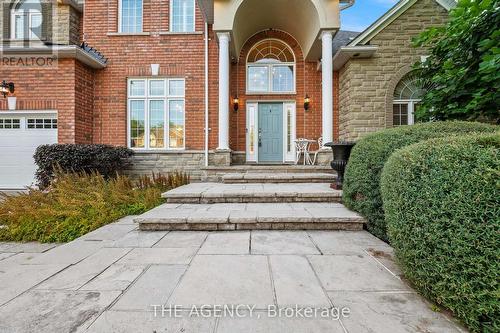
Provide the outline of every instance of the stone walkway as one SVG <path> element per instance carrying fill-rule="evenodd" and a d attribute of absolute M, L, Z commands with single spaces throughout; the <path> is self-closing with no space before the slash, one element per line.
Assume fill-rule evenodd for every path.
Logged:
<path fill-rule="evenodd" d="M 249 231 L 215 232 L 192 231 L 152 232 L 138 231 L 131 216 L 103 227 L 72 242 L 59 246 L 52 245 L 0 243 L 0 332 L 95 332 L 99 333 L 154 332 L 239 332 L 284 332 L 288 333 L 331 332 L 461 332 L 461 328 L 442 314 L 437 312 L 400 279 L 400 272 L 392 257 L 392 248 L 364 231 Z"/>

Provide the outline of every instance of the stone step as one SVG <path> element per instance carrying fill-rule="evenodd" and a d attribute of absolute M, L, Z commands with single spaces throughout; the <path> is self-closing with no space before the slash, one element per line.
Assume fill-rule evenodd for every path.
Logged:
<path fill-rule="evenodd" d="M 328 183 L 284 183 L 280 184 L 264 183 L 238 184 L 209 183 L 193 183 L 176 188 L 163 194 L 162 197 L 166 199 L 168 203 L 200 203 L 204 204 L 215 203 L 245 203 L 314 202 L 341 202 L 342 191 L 333 190 Z"/>
<path fill-rule="evenodd" d="M 316 165 L 312 166 L 308 165 L 307 166 L 299 165 L 232 165 L 234 166 L 222 167 L 210 166 L 202 169 L 201 181 L 206 182 L 222 182 L 222 177 L 228 174 L 253 174 L 258 173 L 273 174 L 280 173 L 293 174 L 298 173 L 307 174 L 322 173 L 335 174 L 335 171 L 329 166 L 320 166 Z"/>
<path fill-rule="evenodd" d="M 170 204 L 166 203 L 135 218 L 134 222 L 138 223 L 140 230 L 156 231 L 177 230 L 314 230 L 362 230 L 365 220 L 356 213 L 349 210 L 341 204 L 337 203 L 234 203 L 212 204 Z"/>
<path fill-rule="evenodd" d="M 222 176 L 222 182 L 227 184 L 244 183 L 331 183 L 335 181 L 336 176 L 330 173 L 265 173 L 227 173 Z"/>

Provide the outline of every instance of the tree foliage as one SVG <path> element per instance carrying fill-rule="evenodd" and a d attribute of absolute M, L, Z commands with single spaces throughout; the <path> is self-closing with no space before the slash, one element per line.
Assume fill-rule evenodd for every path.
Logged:
<path fill-rule="evenodd" d="M 425 94 L 422 107 L 418 110 L 416 116 L 420 119 L 430 119 L 446 120 L 450 119 L 499 121 L 500 81 L 500 0 L 459 0 L 457 6 L 450 11 L 450 19 L 447 25 L 442 27 L 432 27 L 420 34 L 414 41 L 415 46 L 429 48 L 429 57 L 423 62 L 416 65 L 421 71 L 423 79 L 432 83 L 434 87 Z"/>

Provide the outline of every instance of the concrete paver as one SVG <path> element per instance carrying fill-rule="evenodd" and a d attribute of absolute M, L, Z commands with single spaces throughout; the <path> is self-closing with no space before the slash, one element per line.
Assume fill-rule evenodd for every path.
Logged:
<path fill-rule="evenodd" d="M 443 314 L 435 311 L 403 281 L 391 247 L 366 232 L 316 231 L 150 232 L 137 231 L 131 216 L 88 236 L 50 249 L 34 244 L 0 243 L 0 332 L 160 332 L 250 332 L 254 333 L 357 332 L 386 333 L 391 328 L 390 332 L 452 332 L 467 331 Z M 335 204 L 300 204 L 290 209 L 302 212 L 335 208 Z M 154 307 L 178 306 L 178 316 L 154 314 Z M 46 252 L 40 253 L 17 253 L 8 250 L 21 247 Z M 266 205 L 265 210 L 280 211 L 290 204 Z M 209 312 L 191 314 L 192 307 L 205 305 Z M 312 318 L 304 318 L 298 311 L 318 311 Z M 349 309 L 349 315 L 340 317 L 336 311 L 345 308 Z M 218 307 L 233 308 L 233 312 L 216 313 Z M 216 213 L 222 206 L 212 207 L 199 209 Z M 249 204 L 240 204 L 236 211 L 245 212 Z M 241 306 L 240 311 L 235 313 L 234 306 Z M 330 317 L 321 317 L 326 310 Z M 251 188 L 259 185 L 247 184 Z"/>

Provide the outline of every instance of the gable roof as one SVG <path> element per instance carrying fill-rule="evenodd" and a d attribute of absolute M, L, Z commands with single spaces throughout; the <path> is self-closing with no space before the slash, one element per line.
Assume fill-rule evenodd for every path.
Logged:
<path fill-rule="evenodd" d="M 349 44 L 355 38 L 361 33 L 359 32 L 350 31 L 344 30 L 339 30 L 334 37 L 332 43 L 333 48 L 332 46 L 333 55 L 335 55 L 340 48 Z"/>
<path fill-rule="evenodd" d="M 401 0 L 394 6 L 376 21 L 355 38 L 352 42 L 347 45 L 354 46 L 366 44 L 369 41 L 382 30 L 390 24 L 395 20 L 419 0 Z M 453 8 L 456 4 L 456 0 L 435 0 L 436 2 L 448 11 Z"/>

